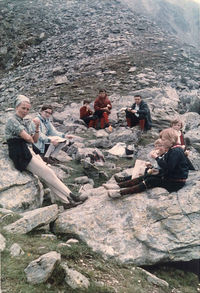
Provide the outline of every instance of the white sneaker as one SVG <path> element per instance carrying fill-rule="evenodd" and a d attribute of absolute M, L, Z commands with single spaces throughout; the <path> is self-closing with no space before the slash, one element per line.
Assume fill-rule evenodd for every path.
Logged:
<path fill-rule="evenodd" d="M 118 185 L 114 183 L 113 184 L 109 183 L 111 184 L 104 184 L 102 185 L 105 189 L 110 190 L 110 189 L 115 190 L 116 190 L 120 189 Z"/>
<path fill-rule="evenodd" d="M 108 190 L 108 197 L 113 198 L 111 199 L 120 198 L 123 196 L 120 194 L 120 190 Z"/>

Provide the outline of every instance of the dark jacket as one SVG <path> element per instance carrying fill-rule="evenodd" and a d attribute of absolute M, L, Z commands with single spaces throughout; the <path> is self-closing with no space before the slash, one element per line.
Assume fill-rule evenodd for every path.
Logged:
<path fill-rule="evenodd" d="M 148 106 L 147 103 L 142 100 L 140 104 L 139 105 L 139 110 L 137 112 L 139 115 L 139 119 L 145 119 L 145 130 L 150 130 L 152 126 L 152 123 L 150 111 Z M 136 107 L 136 103 L 134 103 L 131 108 L 131 109 L 135 109 Z"/>
<path fill-rule="evenodd" d="M 184 150 L 180 147 L 175 146 L 170 149 L 169 150 L 162 158 L 156 158 L 158 165 L 162 168 L 163 176 L 166 179 L 187 179 L 188 175 L 189 169 L 186 157 L 184 153 Z"/>
<path fill-rule="evenodd" d="M 31 160 L 32 159 L 32 155 L 29 149 L 28 148 L 27 143 L 24 139 L 20 138 L 15 138 L 7 140 L 9 155 L 9 156 L 12 160 L 16 169 L 17 169 L 20 171 L 24 171 Z"/>

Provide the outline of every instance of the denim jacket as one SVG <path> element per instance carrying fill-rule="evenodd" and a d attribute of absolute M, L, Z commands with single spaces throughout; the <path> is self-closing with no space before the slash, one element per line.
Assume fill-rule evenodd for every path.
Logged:
<path fill-rule="evenodd" d="M 51 143 L 50 142 L 49 136 L 54 136 L 65 137 L 65 134 L 56 130 L 52 123 L 51 123 L 49 119 L 44 119 L 39 113 L 36 117 L 40 119 L 39 137 L 38 142 L 34 144 L 40 151 L 43 155 L 45 148 L 45 144 Z M 32 121 L 30 127 L 33 132 L 35 131 L 35 125 Z"/>

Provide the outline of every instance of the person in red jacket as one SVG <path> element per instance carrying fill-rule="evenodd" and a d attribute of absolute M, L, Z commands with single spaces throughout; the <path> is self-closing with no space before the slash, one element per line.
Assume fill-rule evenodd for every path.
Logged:
<path fill-rule="evenodd" d="M 110 100 L 109 100 L 105 89 L 101 89 L 100 91 L 99 89 L 99 94 L 97 98 L 95 99 L 94 106 L 95 113 L 94 114 L 96 117 L 97 115 L 100 120 L 100 128 L 102 128 L 102 129 L 110 126 L 108 117 L 112 108 L 112 106 Z"/>
<path fill-rule="evenodd" d="M 94 116 L 93 117 L 93 112 L 90 107 L 89 104 L 91 103 L 87 100 L 85 100 L 83 101 L 83 105 L 80 109 L 80 119 L 81 119 L 86 123 L 88 127 L 95 127 L 96 125 L 96 121 L 98 117 Z"/>
<path fill-rule="evenodd" d="M 178 136 L 178 144 L 182 145 L 184 150 L 185 146 L 185 142 L 182 129 L 183 129 L 183 122 L 179 119 L 178 118 L 173 120 L 172 120 L 170 124 L 171 128 L 175 130 Z"/>

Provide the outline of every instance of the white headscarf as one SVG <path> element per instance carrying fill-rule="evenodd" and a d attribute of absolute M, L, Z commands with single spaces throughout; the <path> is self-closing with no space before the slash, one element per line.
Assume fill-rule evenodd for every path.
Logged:
<path fill-rule="evenodd" d="M 30 104 L 30 99 L 23 95 L 18 95 L 15 100 L 14 103 L 15 108 L 23 102 L 26 102 Z"/>

